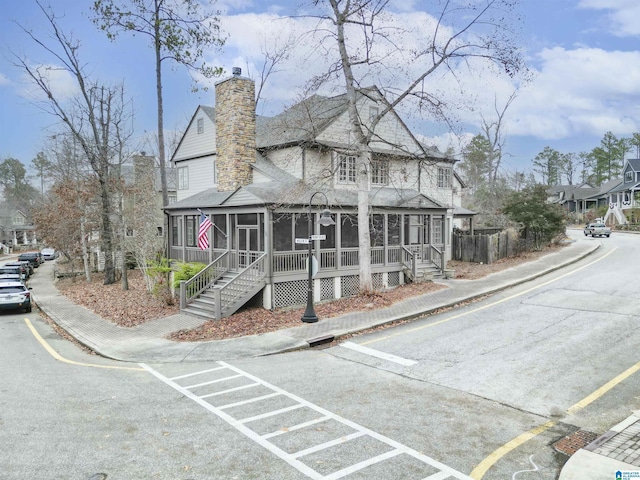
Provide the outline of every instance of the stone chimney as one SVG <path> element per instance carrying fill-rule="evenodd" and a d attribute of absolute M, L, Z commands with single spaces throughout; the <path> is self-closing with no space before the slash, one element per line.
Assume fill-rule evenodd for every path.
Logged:
<path fill-rule="evenodd" d="M 241 68 L 234 67 L 232 76 L 215 84 L 216 102 L 215 112 L 218 185 L 218 191 L 234 191 L 239 187 L 252 183 L 252 175 L 251 164 L 255 162 L 256 156 L 256 143 L 255 84 L 253 80 L 241 76 Z"/>

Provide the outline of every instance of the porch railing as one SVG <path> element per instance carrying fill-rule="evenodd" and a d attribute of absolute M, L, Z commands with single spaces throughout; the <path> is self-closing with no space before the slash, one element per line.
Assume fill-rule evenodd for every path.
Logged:
<path fill-rule="evenodd" d="M 355 267 L 359 265 L 359 250 L 356 246 L 352 248 L 344 248 L 339 251 L 335 250 L 320 250 L 320 270 L 333 270 L 345 267 Z M 307 268 L 306 263 L 308 252 L 303 250 L 292 252 L 275 252 L 273 255 L 273 273 L 305 272 Z M 397 265 L 402 263 L 402 246 L 391 246 L 386 248 L 384 247 L 373 247 L 371 250 L 371 265 Z"/>
<path fill-rule="evenodd" d="M 186 308 L 187 304 L 222 276 L 229 268 L 229 252 L 227 251 L 217 258 L 200 272 L 190 279 L 185 281 L 180 281 L 180 309 Z"/>
<path fill-rule="evenodd" d="M 220 288 L 213 289 L 215 304 L 215 315 L 219 320 L 225 312 L 225 309 L 231 306 L 239 299 L 244 297 L 258 286 L 262 286 L 262 283 L 266 275 L 266 265 L 267 253 L 262 253 L 249 265 L 239 273 L 233 277 L 224 285 Z"/>

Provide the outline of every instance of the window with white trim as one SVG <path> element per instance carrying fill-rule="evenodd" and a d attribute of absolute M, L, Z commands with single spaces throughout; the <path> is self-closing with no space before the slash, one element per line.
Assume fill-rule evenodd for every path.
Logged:
<path fill-rule="evenodd" d="M 388 185 L 389 181 L 389 163 L 387 160 L 375 159 L 371 161 L 371 183 L 374 185 Z"/>
<path fill-rule="evenodd" d="M 204 133 L 204 119 L 202 118 L 198 118 L 197 121 L 197 133 L 200 134 Z"/>
<path fill-rule="evenodd" d="M 633 173 L 632 171 L 628 171 L 626 172 L 625 173 L 625 182 L 632 182 L 633 180 Z"/>
<path fill-rule="evenodd" d="M 188 167 L 179 167 L 178 170 L 178 189 L 181 190 L 185 190 L 189 188 L 189 186 Z"/>
<path fill-rule="evenodd" d="M 451 180 L 452 174 L 452 169 L 449 167 L 438 167 L 438 188 L 451 188 L 452 184 Z"/>
<path fill-rule="evenodd" d="M 356 157 L 348 155 L 338 155 L 338 182 L 346 184 L 356 184 Z"/>

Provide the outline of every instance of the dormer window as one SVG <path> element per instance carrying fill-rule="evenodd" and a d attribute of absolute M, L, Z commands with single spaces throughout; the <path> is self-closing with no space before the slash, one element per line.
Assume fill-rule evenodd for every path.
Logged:
<path fill-rule="evenodd" d="M 204 130 L 204 119 L 202 118 L 198 118 L 197 121 L 197 133 L 199 134 L 203 134 Z"/>
<path fill-rule="evenodd" d="M 629 171 L 625 172 L 625 181 L 626 183 L 633 182 L 633 171 Z"/>

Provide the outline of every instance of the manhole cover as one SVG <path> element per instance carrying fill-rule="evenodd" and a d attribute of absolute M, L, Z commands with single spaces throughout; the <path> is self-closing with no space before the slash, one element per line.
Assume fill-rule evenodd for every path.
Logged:
<path fill-rule="evenodd" d="M 557 451 L 566 455 L 571 456 L 578 450 L 586 446 L 598 438 L 600 436 L 595 433 L 583 430 L 578 430 L 553 444 L 553 448 Z"/>

